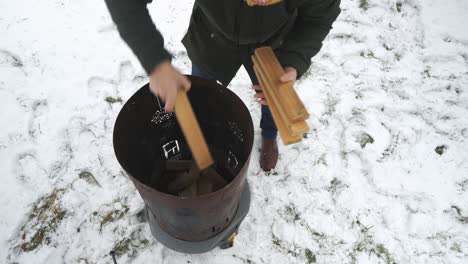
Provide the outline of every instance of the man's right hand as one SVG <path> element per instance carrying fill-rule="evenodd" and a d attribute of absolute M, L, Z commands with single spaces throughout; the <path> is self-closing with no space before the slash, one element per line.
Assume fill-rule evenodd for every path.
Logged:
<path fill-rule="evenodd" d="M 185 89 L 187 92 L 190 88 L 191 84 L 187 77 L 181 74 L 178 70 L 173 67 L 169 61 L 166 61 L 156 66 L 149 76 L 150 80 L 150 91 L 155 95 L 160 97 L 165 103 L 165 112 L 172 112 L 174 108 L 175 103 L 178 91 L 178 89 Z"/>

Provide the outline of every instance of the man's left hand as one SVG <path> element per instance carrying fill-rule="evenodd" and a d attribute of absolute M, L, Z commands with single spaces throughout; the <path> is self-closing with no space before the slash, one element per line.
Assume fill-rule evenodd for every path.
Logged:
<path fill-rule="evenodd" d="M 293 81 L 293 86 L 297 78 L 297 72 L 295 68 L 291 67 L 285 67 L 284 70 L 285 73 L 280 77 L 280 81 L 285 82 Z"/>
<path fill-rule="evenodd" d="M 280 77 L 280 81 L 283 82 L 288 82 L 292 81 L 293 86 L 297 78 L 297 71 L 295 68 L 291 67 L 285 67 L 284 70 L 284 74 Z M 267 103 L 263 93 L 262 92 L 258 92 L 253 96 L 258 99 L 259 99 L 257 102 L 262 105 L 267 105 Z M 253 85 L 253 87 L 252 88 L 258 91 L 260 91 L 263 89 L 258 85 Z"/>

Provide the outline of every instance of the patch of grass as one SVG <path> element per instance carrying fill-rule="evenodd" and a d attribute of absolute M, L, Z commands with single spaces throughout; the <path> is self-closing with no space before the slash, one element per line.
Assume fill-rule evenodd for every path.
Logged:
<path fill-rule="evenodd" d="M 360 54 L 360 56 L 365 58 L 369 58 L 378 59 L 374 56 L 376 55 L 371 51 L 366 51 L 368 52 L 361 51 Z"/>
<path fill-rule="evenodd" d="M 316 263 L 316 257 L 314 253 L 309 249 L 305 249 L 305 257 L 306 257 L 309 264 L 314 263 Z"/>
<path fill-rule="evenodd" d="M 141 238 L 140 234 L 140 230 L 136 230 L 130 234 L 130 236 L 119 241 L 115 244 L 112 250 L 113 251 L 115 252 L 115 256 L 118 257 L 122 256 L 126 254 L 131 257 L 135 256 L 135 255 L 139 249 L 140 250 L 147 247 L 148 246 L 150 241 L 145 238 Z"/>
<path fill-rule="evenodd" d="M 454 251 L 458 253 L 463 253 L 463 252 L 461 248 L 460 244 L 455 242 L 455 244 L 454 242 L 450 248 L 450 250 Z"/>
<path fill-rule="evenodd" d="M 279 247 L 281 246 L 279 238 L 272 234 L 272 243 L 275 245 Z"/>
<path fill-rule="evenodd" d="M 287 205 L 285 209 L 285 214 L 291 218 L 291 220 L 295 221 L 300 220 L 300 216 L 297 212 L 295 207 L 292 203 L 291 205 Z"/>
<path fill-rule="evenodd" d="M 20 58 L 12 53 L 6 50 L 0 50 L 0 54 L 4 54 L 6 57 L 6 61 L 7 63 L 11 63 L 11 66 L 16 67 L 23 67 L 24 65 Z"/>
<path fill-rule="evenodd" d="M 401 60 L 402 56 L 401 54 L 395 52 L 394 55 L 396 60 L 399 61 Z"/>
<path fill-rule="evenodd" d="M 120 219 L 129 211 L 129 207 L 125 205 L 122 205 L 122 207 L 120 210 L 114 209 L 116 210 L 112 210 L 104 214 L 105 215 L 101 218 L 100 225 L 100 230 L 102 230 L 103 226 L 104 226 L 112 222 L 116 221 Z"/>
<path fill-rule="evenodd" d="M 316 256 L 310 249 L 306 248 L 299 247 L 293 244 L 288 243 L 280 240 L 278 237 L 273 234 L 272 235 L 272 243 L 277 247 L 285 254 L 291 255 L 292 256 L 296 258 L 302 258 L 302 257 L 306 259 L 308 264 L 316 263 Z"/>
<path fill-rule="evenodd" d="M 367 144 L 373 144 L 374 142 L 374 138 L 370 135 L 367 133 L 363 132 L 358 136 L 357 140 L 363 150 L 365 148 Z"/>
<path fill-rule="evenodd" d="M 465 180 L 456 183 L 459 188 L 460 193 L 461 192 L 465 192 L 468 188 L 467 189 L 468 185 L 468 179 L 463 179 Z"/>
<path fill-rule="evenodd" d="M 383 244 L 377 244 L 376 246 L 370 249 L 369 254 L 373 253 L 374 254 L 385 261 L 385 263 L 390 264 L 396 263 L 391 256 L 391 255 L 388 250 Z"/>
<path fill-rule="evenodd" d="M 341 191 L 342 190 L 349 187 L 349 186 L 338 179 L 334 177 L 330 183 L 330 187 L 329 185 L 326 189 L 330 194 L 332 198 L 333 202 L 336 202 L 337 194 L 339 194 Z"/>
<path fill-rule="evenodd" d="M 395 150 L 400 143 L 400 136 L 401 135 L 397 134 L 392 136 L 390 144 L 383 152 L 380 159 L 378 161 L 380 162 L 390 157 L 395 151 Z M 385 125 L 384 127 L 386 127 Z"/>
<path fill-rule="evenodd" d="M 468 217 L 463 215 L 462 214 L 461 209 L 457 206 L 453 205 L 452 207 L 451 205 L 451 209 L 454 209 L 457 215 L 456 214 L 456 219 L 463 224 L 468 224 Z"/>
<path fill-rule="evenodd" d="M 109 96 L 105 98 L 105 101 L 111 104 L 118 103 L 122 103 L 123 101 L 121 97 L 113 97 Z"/>
<path fill-rule="evenodd" d="M 253 264 L 254 262 L 247 258 L 247 259 L 241 257 L 236 255 L 237 254 L 233 254 L 232 257 L 239 259 L 243 261 L 243 263 L 248 264 Z"/>
<path fill-rule="evenodd" d="M 292 248 L 290 245 L 286 245 L 285 246 L 286 242 L 281 241 L 278 237 L 273 234 L 272 235 L 272 240 L 273 244 L 283 251 L 284 253 L 289 254 L 295 257 L 299 256 L 298 255 L 297 251 L 296 253 L 297 247 L 293 246 Z M 290 249 L 293 248 L 294 250 L 294 251 Z"/>
<path fill-rule="evenodd" d="M 433 150 L 437 153 L 437 154 L 442 155 L 445 151 L 447 148 L 447 146 L 445 145 L 440 145 L 438 146 Z"/>
<path fill-rule="evenodd" d="M 373 254 L 380 259 L 381 259 L 387 264 L 396 264 L 396 261 L 392 257 L 388 250 L 383 244 L 379 243 L 375 243 L 374 238 L 373 240 L 373 235 L 369 232 L 372 227 L 368 227 L 363 225 L 359 220 L 356 220 L 355 224 L 359 227 L 362 237 L 354 246 L 350 255 L 352 263 L 356 263 L 357 259 L 357 254 L 361 252 L 365 252 L 369 254 L 369 255 Z"/>
<path fill-rule="evenodd" d="M 80 263 L 89 264 L 89 263 L 88 259 L 84 258 L 79 258 L 78 263 Z"/>
<path fill-rule="evenodd" d="M 64 189 L 55 189 L 49 194 L 39 199 L 35 204 L 28 218 L 28 222 L 22 226 L 20 231 L 23 242 L 16 247 L 24 252 L 32 251 L 45 244 L 46 245 L 50 244 L 51 240 L 51 235 L 56 229 L 65 216 L 66 212 L 59 203 L 60 197 L 64 194 Z"/>
<path fill-rule="evenodd" d="M 316 263 L 317 262 L 317 258 L 312 250 L 305 248 L 299 247 L 293 244 L 288 243 L 279 239 L 278 237 L 273 234 L 271 234 L 272 238 L 271 240 L 275 246 L 279 248 L 283 253 L 290 255 L 296 258 L 300 258 L 304 257 L 307 261 L 308 264 Z"/>
<path fill-rule="evenodd" d="M 423 72 L 423 74 L 422 72 L 423 77 L 427 78 L 431 78 L 432 77 L 430 71 L 429 67 L 428 69 L 427 67 Z"/>
<path fill-rule="evenodd" d="M 396 4 L 396 8 L 397 12 L 401 12 L 402 8 L 401 10 L 402 6 L 402 3 L 401 2 L 397 2 Z"/>
<path fill-rule="evenodd" d="M 120 241 L 115 245 L 114 246 L 113 251 L 115 252 L 116 256 L 121 256 L 126 253 L 130 250 L 130 246 L 131 240 L 130 238 L 126 238 Z"/>
<path fill-rule="evenodd" d="M 84 170 L 83 170 L 78 174 L 79 178 L 85 180 L 87 183 L 101 187 L 102 186 L 98 183 L 93 174 L 88 171 Z"/>
<path fill-rule="evenodd" d="M 359 0 L 359 7 L 364 10 L 367 10 L 369 6 L 369 4 L 367 0 Z"/>

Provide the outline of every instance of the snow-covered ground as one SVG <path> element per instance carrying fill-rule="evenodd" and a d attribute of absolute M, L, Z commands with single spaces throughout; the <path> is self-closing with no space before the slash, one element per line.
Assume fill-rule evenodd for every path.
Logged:
<path fill-rule="evenodd" d="M 252 191 L 251 209 L 241 227 L 233 248 L 196 255 L 181 254 L 166 248 L 153 239 L 141 214 L 144 204 L 131 182 L 125 175 L 114 157 L 112 145 L 112 129 L 117 114 L 125 100 L 147 81 L 144 72 L 130 51 L 120 39 L 103 2 L 93 0 L 71 1 L 0 0 L 0 175 L 0 263 L 112 263 L 109 251 L 116 250 L 119 263 L 468 263 L 468 29 L 468 2 L 464 0 L 343 0 L 342 13 L 307 75 L 296 85 L 311 114 L 309 124 L 313 129 L 301 143 L 291 146 L 280 146 L 281 155 L 277 171 L 266 175 L 258 166 L 259 131 L 258 126 L 248 177 Z M 154 19 L 166 38 L 166 44 L 176 57 L 174 64 L 188 74 L 191 64 L 180 41 L 186 29 L 193 1 L 158 0 L 149 6 Z M 246 103 L 257 126 L 260 112 L 254 101 L 247 74 L 242 69 L 230 86 Z"/>

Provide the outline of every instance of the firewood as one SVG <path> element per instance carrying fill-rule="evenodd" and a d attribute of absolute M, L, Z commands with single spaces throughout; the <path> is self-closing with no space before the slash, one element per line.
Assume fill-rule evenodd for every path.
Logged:
<path fill-rule="evenodd" d="M 199 190 L 194 194 L 203 195 L 213 191 L 213 180 L 217 183 L 216 186 L 220 186 L 220 179 L 224 179 L 214 169 L 210 168 L 214 162 L 206 142 L 192 108 L 190 102 L 184 89 L 179 89 L 175 105 L 175 109 L 176 117 L 187 142 L 192 153 L 193 158 L 197 164 L 201 177 L 196 179 L 198 180 L 191 185 L 195 185 Z M 181 177 L 180 181 L 194 178 L 192 177 Z M 190 192 L 187 189 L 182 192 L 185 195 Z M 193 190 L 196 187 L 190 186 Z M 222 185 L 223 188 L 227 183 Z"/>
<path fill-rule="evenodd" d="M 273 118 L 278 128 L 279 132 L 284 144 L 290 144 L 298 142 L 302 139 L 302 134 L 310 130 L 305 120 L 309 118 L 307 110 L 294 89 L 292 82 L 282 83 L 280 79 L 284 72 L 271 47 L 262 47 L 256 49 L 252 58 L 255 73 L 262 89 L 268 105 L 272 113 Z"/>
<path fill-rule="evenodd" d="M 282 140 L 285 145 L 296 143 L 300 141 L 301 141 L 301 136 L 292 136 L 289 132 L 284 122 L 281 118 L 275 105 L 271 104 L 269 104 L 270 111 L 272 114 L 274 120 L 279 132 L 280 136 Z M 264 90 L 263 91 L 268 103 L 269 100 L 269 92 Z M 265 88 L 266 84 L 263 79 L 259 79 L 260 85 Z M 254 69 L 256 72 L 257 76 L 260 76 L 255 67 Z"/>
<path fill-rule="evenodd" d="M 197 164 L 198 168 L 201 170 L 205 169 L 213 164 L 213 159 L 207 145 L 191 105 L 185 90 L 182 87 L 178 92 L 175 104 L 175 109 L 176 117 L 180 126 L 191 151 L 194 159 Z"/>
<path fill-rule="evenodd" d="M 266 74 L 266 76 L 274 86 L 270 89 L 281 98 L 281 103 L 284 107 L 286 113 L 292 121 L 297 121 L 307 119 L 309 118 L 309 114 L 301 101 L 294 88 L 292 82 L 282 83 L 279 78 L 285 73 L 281 65 L 277 59 L 273 51 L 270 47 L 262 47 L 255 50 L 254 55 L 257 60 L 257 66 L 262 68 Z"/>

